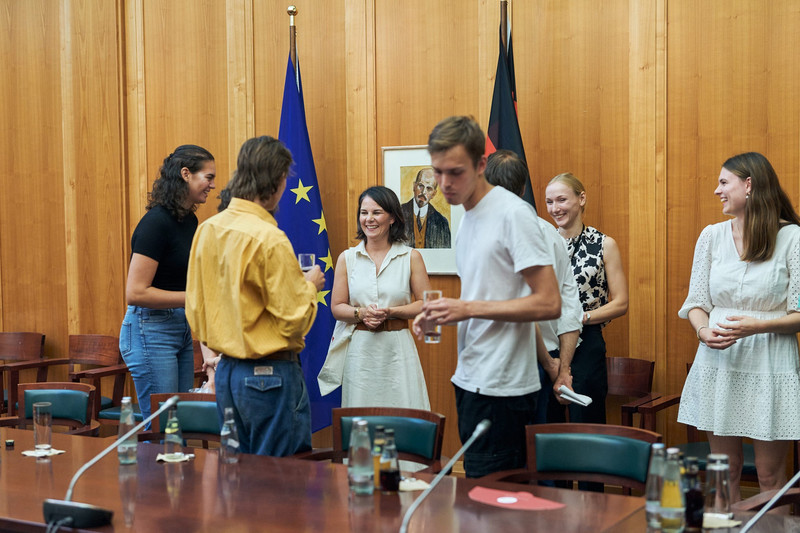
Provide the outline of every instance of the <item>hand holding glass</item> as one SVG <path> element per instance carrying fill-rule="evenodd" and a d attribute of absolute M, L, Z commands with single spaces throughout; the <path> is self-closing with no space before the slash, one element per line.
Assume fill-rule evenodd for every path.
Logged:
<path fill-rule="evenodd" d="M 426 319 L 422 321 L 422 325 L 425 343 L 439 343 L 441 335 L 441 325 L 438 324 L 431 320 Z M 423 303 L 429 303 L 442 297 L 442 290 L 427 290 L 423 292 Z"/>
<path fill-rule="evenodd" d="M 298 253 L 298 259 L 300 266 L 301 270 L 304 272 L 310 271 L 314 266 L 315 264 L 315 254 L 311 253 Z"/>
<path fill-rule="evenodd" d="M 51 447 L 52 431 L 52 404 L 49 402 L 38 402 L 33 404 L 34 438 L 34 449 L 45 452 L 49 451 Z"/>

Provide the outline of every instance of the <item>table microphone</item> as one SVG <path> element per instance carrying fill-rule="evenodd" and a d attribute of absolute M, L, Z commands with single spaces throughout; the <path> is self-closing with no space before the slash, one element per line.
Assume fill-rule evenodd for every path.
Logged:
<path fill-rule="evenodd" d="M 762 507 L 760 511 L 745 524 L 740 531 L 740 533 L 746 533 L 765 513 L 771 509 L 781 496 L 787 492 L 800 478 L 800 470 L 781 489 Z"/>
<path fill-rule="evenodd" d="M 409 522 L 415 510 L 420 506 L 424 499 L 428 496 L 441 480 L 450 470 L 455 463 L 479 437 L 483 435 L 491 426 L 491 421 L 487 418 L 478 423 L 473 433 L 467 441 L 439 473 L 421 495 L 416 499 L 405 513 L 399 533 L 406 533 Z"/>
<path fill-rule="evenodd" d="M 84 528 L 99 527 L 110 523 L 113 515 L 112 511 L 88 504 L 71 501 L 73 489 L 80 476 L 87 470 L 114 449 L 122 442 L 134 434 L 148 423 L 167 409 L 177 404 L 180 398 L 176 395 L 164 402 L 161 407 L 81 467 L 72 478 L 64 500 L 45 499 L 43 506 L 44 517 L 45 523 L 50 524 L 58 522 L 61 526 L 65 526 L 73 528 Z"/>

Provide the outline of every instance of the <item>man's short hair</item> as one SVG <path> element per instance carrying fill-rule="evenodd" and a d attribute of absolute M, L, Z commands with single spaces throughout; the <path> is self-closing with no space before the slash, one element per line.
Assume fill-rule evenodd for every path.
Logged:
<path fill-rule="evenodd" d="M 476 167 L 485 152 L 486 136 L 472 116 L 453 116 L 440 121 L 430 133 L 428 141 L 428 153 L 433 154 L 443 152 L 459 145 L 463 146 Z"/>
<path fill-rule="evenodd" d="M 273 196 L 277 191 L 283 179 L 287 176 L 292 160 L 291 152 L 278 140 L 269 136 L 260 136 L 245 141 L 240 150 L 237 161 L 237 167 L 228 186 L 232 197 L 253 201 L 257 199 L 266 200 Z"/>
<path fill-rule="evenodd" d="M 519 157 L 516 153 L 510 150 L 502 149 L 491 154 L 488 158 L 486 169 L 484 173 L 487 182 L 493 185 L 500 186 L 519 196 L 523 195 L 526 183 L 529 181 L 529 172 L 526 162 Z"/>

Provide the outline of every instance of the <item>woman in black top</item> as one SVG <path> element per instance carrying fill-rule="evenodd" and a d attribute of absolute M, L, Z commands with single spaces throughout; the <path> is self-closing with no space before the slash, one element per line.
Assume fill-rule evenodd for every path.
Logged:
<path fill-rule="evenodd" d="M 190 248 L 198 222 L 194 212 L 199 204 L 205 203 L 211 190 L 215 188 L 215 162 L 212 154 L 203 148 L 195 145 L 182 145 L 165 159 L 149 196 L 147 211 L 138 224 L 131 238 L 132 253 L 126 287 L 127 310 L 120 332 L 120 351 L 132 374 L 143 418 L 150 415 L 150 394 L 165 392 L 185 392 L 193 386 L 194 359 L 191 332 L 184 313 L 186 280 Z"/>

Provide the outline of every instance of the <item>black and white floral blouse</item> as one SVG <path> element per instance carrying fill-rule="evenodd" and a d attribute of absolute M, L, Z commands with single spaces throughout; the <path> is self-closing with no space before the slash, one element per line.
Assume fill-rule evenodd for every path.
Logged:
<path fill-rule="evenodd" d="M 577 283 L 580 300 L 585 312 L 594 310 L 608 303 L 608 297 L 609 291 L 603 256 L 603 243 L 606 236 L 593 227 L 585 226 L 580 234 L 567 240 L 567 246 L 575 278 Z"/>

